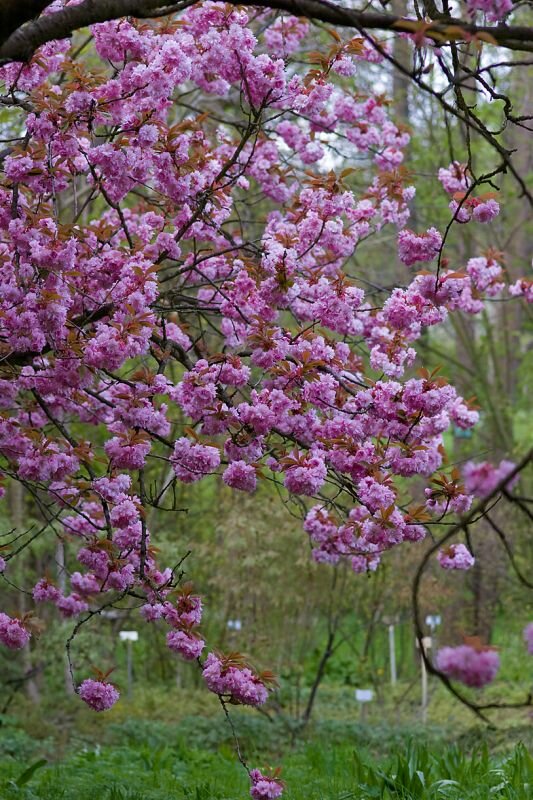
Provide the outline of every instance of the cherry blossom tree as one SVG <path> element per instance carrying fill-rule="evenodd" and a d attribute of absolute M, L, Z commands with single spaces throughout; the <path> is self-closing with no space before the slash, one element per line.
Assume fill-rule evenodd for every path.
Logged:
<path fill-rule="evenodd" d="M 530 511 L 512 490 L 527 463 L 470 464 L 463 471 L 449 463 L 442 436 L 452 423 L 463 431 L 477 424 L 478 410 L 443 377 L 417 363 L 416 341 L 457 310 L 476 316 L 488 301 L 531 302 L 533 282 L 526 277 L 507 282 L 502 255 L 489 247 L 463 263 L 451 263 L 446 251 L 450 230 L 458 225 L 485 226 L 490 245 L 490 226 L 500 209 L 495 176 L 512 173 L 526 204 L 531 198 L 513 159 L 461 92 L 468 79 L 466 50 L 474 46 L 477 62 L 475 77 L 490 100 L 497 90 L 489 68 L 494 50 L 531 50 L 531 28 L 505 24 L 511 0 L 467 0 L 461 20 L 426 5 L 427 18 L 402 18 L 312 1 L 237 4 L 85 1 L 4 3 L 0 104 L 9 111 L 0 194 L 0 458 L 4 483 L 20 482 L 39 506 L 43 527 L 4 534 L 0 569 L 9 584 L 12 561 L 40 535 L 69 541 L 74 557 L 66 592 L 45 574 L 30 590 L 35 607 L 24 616 L 0 614 L 0 642 L 13 650 L 25 647 L 39 629 L 38 607 L 46 602 L 74 624 L 67 646 L 72 681 L 81 699 L 98 712 L 110 708 L 119 697 L 108 672 L 88 677 L 90 666 L 73 659 L 77 632 L 111 606 L 136 608 L 140 619 L 165 626 L 167 647 L 201 668 L 207 690 L 216 693 L 229 720 L 228 704 L 262 705 L 276 682 L 237 653 L 221 653 L 201 635 L 202 599 L 183 578 L 185 554 L 177 540 L 175 561 L 161 564 L 147 520 L 148 509 L 177 513 L 174 489 L 216 474 L 236 492 L 253 492 L 259 481 L 269 481 L 298 502 L 314 560 L 332 565 L 347 561 L 355 573 L 373 572 L 390 549 L 401 547 L 410 558 L 433 525 L 452 525 L 441 541 L 428 551 L 446 569 L 468 570 L 474 562 L 469 540 L 451 540 L 472 524 L 498 492 Z M 412 43 L 414 66 L 409 78 L 463 123 L 468 136 L 465 161 L 442 162 L 434 190 L 449 195 L 450 221 L 446 229 L 411 230 L 409 220 L 415 185 L 402 164 L 410 133 L 395 122 L 382 94 L 358 91 L 358 71 L 366 65 L 394 63 L 389 41 L 375 38 L 373 31 L 398 32 Z M 486 683 L 497 672 L 497 655 L 472 643 L 443 651 L 435 669 L 470 686 Z M 405 280 L 390 290 L 380 284 L 380 264 L 368 279 L 357 272 L 356 260 L 382 231 L 395 238 Z M 250 769 L 237 748 L 256 800 L 280 796 L 280 775 Z M 475 171 L 470 142 L 474 133 L 491 146 L 495 165 L 484 173 Z M 439 68 L 447 89 L 435 89 L 424 76 Z M 505 104 L 505 124 L 527 125 Z M 315 28 L 309 19 L 339 27 Z M 186 571 L 194 577 L 193 554 Z"/>

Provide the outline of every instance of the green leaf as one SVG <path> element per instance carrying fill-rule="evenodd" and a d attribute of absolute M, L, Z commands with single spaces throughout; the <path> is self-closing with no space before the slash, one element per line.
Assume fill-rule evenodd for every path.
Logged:
<path fill-rule="evenodd" d="M 23 772 L 19 776 L 15 781 L 16 786 L 20 787 L 24 785 L 30 781 L 33 776 L 35 772 L 44 767 L 47 763 L 47 759 L 40 759 L 31 765 Z"/>

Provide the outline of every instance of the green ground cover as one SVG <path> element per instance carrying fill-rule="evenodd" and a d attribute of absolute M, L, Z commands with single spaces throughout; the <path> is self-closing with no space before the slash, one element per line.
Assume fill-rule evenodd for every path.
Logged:
<path fill-rule="evenodd" d="M 232 713 L 243 751 L 251 766 L 282 765 L 282 776 L 286 784 L 285 800 L 529 800 L 533 799 L 533 728 L 527 710 L 499 717 L 495 729 L 480 725 L 438 685 L 433 686 L 428 725 L 420 725 L 416 688 L 401 685 L 374 705 L 362 721 L 349 688 L 324 687 L 313 720 L 305 732 L 299 731 L 293 719 L 271 712 L 272 720 L 249 709 L 234 709 Z M 75 697 L 49 708 L 34 709 L 21 697 L 0 720 L 0 800 L 244 800 L 250 791 L 246 774 L 235 758 L 231 731 L 216 705 L 205 702 L 205 693 L 177 691 L 137 691 L 132 701 L 125 700 L 108 714 L 95 715 L 84 708 Z"/>

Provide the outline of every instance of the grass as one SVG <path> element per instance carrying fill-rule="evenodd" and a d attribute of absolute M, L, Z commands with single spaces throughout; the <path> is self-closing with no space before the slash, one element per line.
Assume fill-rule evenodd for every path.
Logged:
<path fill-rule="evenodd" d="M 316 741 L 285 758 L 283 776 L 287 785 L 285 800 L 360 800 L 373 798 L 388 800 L 531 800 L 533 793 L 533 760 L 522 745 L 518 745 L 508 757 L 492 759 L 485 747 L 467 755 L 458 747 L 445 747 L 441 752 L 423 745 L 410 744 L 386 763 L 375 762 L 347 746 L 324 747 Z M 0 769 L 0 789 L 3 800 L 235 800 L 248 796 L 248 780 L 230 751 L 216 752 L 170 747 L 155 749 L 144 746 L 95 749 L 74 754 L 58 765 L 48 765 L 40 760 L 24 768 L 15 760 L 4 762 Z"/>
<path fill-rule="evenodd" d="M 323 685 L 313 719 L 304 736 L 290 737 L 290 719 L 273 716 L 271 720 L 250 709 L 234 708 L 231 712 L 244 755 L 251 767 L 282 766 L 286 800 L 533 800 L 533 761 L 527 750 L 533 747 L 533 729 L 528 709 L 495 715 L 496 730 L 480 726 L 465 708 L 450 701 L 449 694 L 433 681 L 428 725 L 421 726 L 418 683 L 389 688 L 368 708 L 366 721 L 361 720 L 353 695 L 353 687 Z M 247 776 L 235 757 L 231 731 L 219 709 L 203 691 L 137 687 L 132 701 L 125 699 L 107 714 L 93 714 L 75 697 L 59 699 L 53 695 L 40 706 L 32 706 L 21 694 L 11 708 L 13 716 L 0 717 L 0 800 L 244 800 L 250 796 Z M 509 683 L 504 686 L 507 699 L 522 696 L 524 685 Z M 491 687 L 484 693 L 484 700 L 494 700 L 503 689 Z"/>
<path fill-rule="evenodd" d="M 202 747 L 198 745 L 205 731 L 199 719 L 190 718 L 186 725 L 171 726 L 133 720 L 109 726 L 109 744 L 71 749 L 58 764 L 41 757 L 49 742 L 34 743 L 25 733 L 12 738 L 9 726 L 1 728 L 0 746 L 4 753 L 0 761 L 0 797 L 4 800 L 237 800 L 249 797 L 248 777 L 236 760 L 233 749 L 224 736 L 212 735 Z M 387 727 L 360 726 L 359 730 L 345 731 L 345 738 L 323 736 L 316 730 L 310 739 L 285 752 L 283 756 L 283 778 L 286 783 L 285 800 L 467 800 L 530 800 L 533 796 L 533 760 L 524 745 L 518 744 L 506 755 L 491 755 L 486 743 L 469 750 L 464 744 L 449 744 L 435 736 L 430 744 L 423 741 L 424 731 L 419 730 L 418 740 Z M 266 766 L 250 748 L 251 766 Z M 272 751 L 272 741 L 262 742 Z"/>

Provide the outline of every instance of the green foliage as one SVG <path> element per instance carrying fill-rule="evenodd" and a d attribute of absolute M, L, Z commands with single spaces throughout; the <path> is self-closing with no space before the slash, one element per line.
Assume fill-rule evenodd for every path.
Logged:
<path fill-rule="evenodd" d="M 387 726 L 374 728 L 361 725 L 353 727 L 354 738 L 337 739 L 332 729 L 316 728 L 309 740 L 285 753 L 283 775 L 287 785 L 286 800 L 442 800 L 531 800 L 533 784 L 533 758 L 520 743 L 507 755 L 498 757 L 490 754 L 486 744 L 477 744 L 471 751 L 462 744 L 446 745 L 439 737 L 422 739 L 425 731 L 418 730 L 418 741 Z M 201 746 L 206 730 L 197 717 L 173 727 L 150 721 L 133 721 L 112 725 L 109 731 L 113 744 L 75 750 L 57 765 L 47 764 L 44 758 L 26 765 L 20 756 L 4 758 L 0 764 L 0 795 L 3 800 L 135 800 L 234 800 L 248 796 L 247 776 L 235 759 L 229 745 L 215 736 Z M 270 749 L 279 729 L 267 744 Z M 256 720 L 260 726 L 268 721 Z"/>

